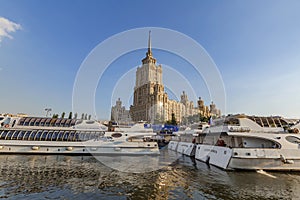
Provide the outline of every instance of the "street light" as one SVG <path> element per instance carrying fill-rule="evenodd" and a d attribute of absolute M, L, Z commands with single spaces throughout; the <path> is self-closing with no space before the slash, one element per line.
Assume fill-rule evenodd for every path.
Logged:
<path fill-rule="evenodd" d="M 46 117 L 48 117 L 49 112 L 53 110 L 50 108 L 45 108 L 46 113 Z"/>

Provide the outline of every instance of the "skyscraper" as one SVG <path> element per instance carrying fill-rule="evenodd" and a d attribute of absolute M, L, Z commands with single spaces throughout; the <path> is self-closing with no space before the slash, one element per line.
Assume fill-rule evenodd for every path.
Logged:
<path fill-rule="evenodd" d="M 142 61 L 142 66 L 138 67 L 136 71 L 136 81 L 134 89 L 134 95 L 133 104 L 130 108 L 130 114 L 133 121 L 147 121 L 153 123 L 164 122 L 171 119 L 172 114 L 175 114 L 176 121 L 180 122 L 190 116 L 197 115 L 206 117 L 210 117 L 210 111 L 212 111 L 215 117 L 219 113 L 214 104 L 210 106 L 211 110 L 209 110 L 207 106 L 204 106 L 204 101 L 200 98 L 198 102 L 198 107 L 194 107 L 193 101 L 189 101 L 187 95 L 184 90 L 181 96 L 180 102 L 173 100 L 169 99 L 167 94 L 164 90 L 164 86 L 162 80 L 162 74 L 163 70 L 161 65 L 156 65 L 156 60 L 153 56 L 151 46 L 151 36 L 149 31 L 148 45 L 148 49 L 146 53 L 146 57 Z"/>

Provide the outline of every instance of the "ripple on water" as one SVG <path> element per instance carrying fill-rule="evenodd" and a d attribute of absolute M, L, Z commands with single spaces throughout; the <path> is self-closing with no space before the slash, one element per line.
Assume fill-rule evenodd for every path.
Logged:
<path fill-rule="evenodd" d="M 227 172 L 194 160 L 185 156 L 171 154 L 177 158 L 167 167 L 164 165 L 170 161 L 170 159 L 166 160 L 161 169 L 144 173 L 126 173 L 113 170 L 98 162 L 95 158 L 87 156 L 83 157 L 57 156 L 8 156 L 0 155 L 0 197 L 12 199 L 106 199 L 222 199 L 299 199 L 300 173 L 270 173 L 274 178 L 254 172 Z M 162 156 L 167 157 L 167 151 Z"/>

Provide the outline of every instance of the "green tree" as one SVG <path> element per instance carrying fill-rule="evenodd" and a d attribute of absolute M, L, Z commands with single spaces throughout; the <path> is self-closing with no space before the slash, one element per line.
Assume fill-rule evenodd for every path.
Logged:
<path fill-rule="evenodd" d="M 89 115 L 88 118 L 88 120 L 91 120 L 91 115 Z"/>
<path fill-rule="evenodd" d="M 174 113 L 172 113 L 171 118 L 171 120 L 169 120 L 165 123 L 171 125 L 175 125 L 176 127 L 177 123 L 176 118 Z"/>
<path fill-rule="evenodd" d="M 52 118 L 58 118 L 58 114 L 53 114 Z"/>
<path fill-rule="evenodd" d="M 76 112 L 74 115 L 74 119 L 77 119 L 78 114 Z"/>
<path fill-rule="evenodd" d="M 61 118 L 64 118 L 65 116 L 65 112 L 63 112 L 61 116 Z"/>
<path fill-rule="evenodd" d="M 81 118 L 83 121 L 84 117 L 84 113 L 82 113 Z"/>
<path fill-rule="evenodd" d="M 72 119 L 72 112 L 70 112 L 69 115 L 68 119 Z"/>

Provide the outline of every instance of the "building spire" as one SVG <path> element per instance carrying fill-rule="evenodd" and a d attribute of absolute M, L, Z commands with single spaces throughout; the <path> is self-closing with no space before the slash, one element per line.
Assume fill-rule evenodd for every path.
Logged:
<path fill-rule="evenodd" d="M 152 63 L 156 64 L 154 63 L 156 63 L 156 59 L 155 58 L 154 59 L 152 55 L 151 42 L 151 30 L 149 31 L 148 42 L 148 51 L 146 52 L 146 56 L 142 61 L 143 64 Z"/>
<path fill-rule="evenodd" d="M 148 43 L 148 55 L 152 55 L 151 44 L 151 30 L 149 30 L 149 34 Z"/>

